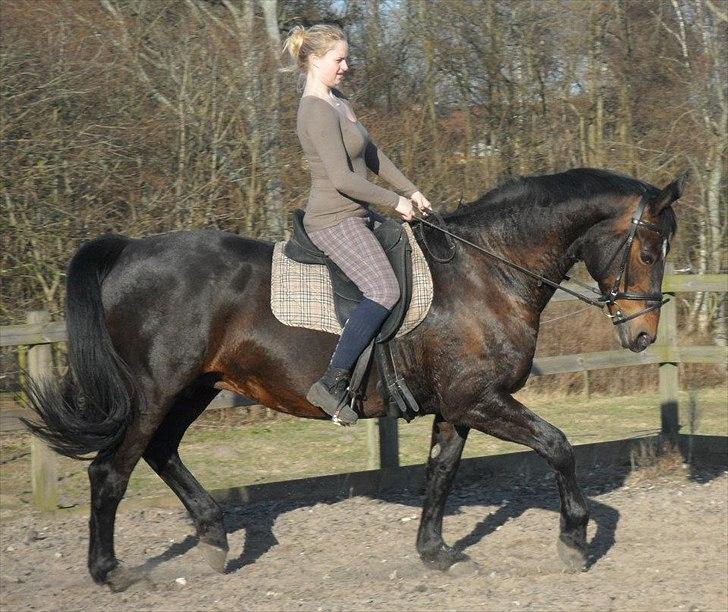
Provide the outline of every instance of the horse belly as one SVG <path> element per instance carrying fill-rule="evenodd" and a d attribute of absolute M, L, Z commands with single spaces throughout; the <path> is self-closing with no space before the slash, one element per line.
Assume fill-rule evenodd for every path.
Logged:
<path fill-rule="evenodd" d="M 329 418 L 322 410 L 310 404 L 303 398 L 294 393 L 283 390 L 273 390 L 255 380 L 237 381 L 226 378 L 215 384 L 215 388 L 230 391 L 254 401 L 268 408 L 294 416 L 306 418 L 316 418 L 320 419 Z"/>

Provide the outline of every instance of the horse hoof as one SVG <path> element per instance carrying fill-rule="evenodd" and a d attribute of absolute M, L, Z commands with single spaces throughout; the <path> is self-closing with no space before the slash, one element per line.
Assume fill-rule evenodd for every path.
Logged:
<path fill-rule="evenodd" d="M 122 592 L 134 584 L 139 582 L 145 577 L 140 571 L 130 569 L 119 563 L 116 567 L 108 572 L 106 576 L 106 583 L 112 592 Z"/>
<path fill-rule="evenodd" d="M 447 571 L 455 565 L 465 564 L 471 561 L 469 556 L 458 550 L 448 546 L 441 546 L 436 552 L 427 554 L 421 554 L 422 561 L 429 567 L 440 571 Z"/>
<path fill-rule="evenodd" d="M 577 573 L 586 571 L 587 567 L 587 558 L 583 551 L 567 544 L 560 540 L 557 542 L 557 549 L 560 557 L 565 566 L 565 571 L 569 573 Z"/>
<path fill-rule="evenodd" d="M 198 547 L 202 553 L 210 567 L 215 571 L 222 574 L 225 574 L 225 569 L 228 550 L 227 550 L 200 540 Z"/>
<path fill-rule="evenodd" d="M 466 560 L 456 562 L 447 570 L 447 574 L 457 577 L 473 576 L 479 573 L 480 567 L 478 563 L 470 559 L 464 559 Z"/>

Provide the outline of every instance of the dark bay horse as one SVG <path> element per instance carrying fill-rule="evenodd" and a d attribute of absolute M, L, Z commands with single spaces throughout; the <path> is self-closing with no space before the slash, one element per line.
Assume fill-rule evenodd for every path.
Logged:
<path fill-rule="evenodd" d="M 198 417 L 221 388 L 231 390 L 278 411 L 307 418 L 330 418 L 303 398 L 324 369 L 338 338 L 332 334 L 285 326 L 272 315 L 269 303 L 273 244 L 209 230 L 171 233 L 137 240 L 109 234 L 82 245 L 71 261 L 67 277 L 68 373 L 60 384 L 49 382 L 31 389 L 32 404 L 41 419 L 33 429 L 60 453 L 73 457 L 96 453 L 88 469 L 91 489 L 89 569 L 94 581 L 120 587 L 127 578 L 114 555 L 114 516 L 135 465 L 143 457 L 181 500 L 195 524 L 199 542 L 212 566 L 223 572 L 228 547 L 221 509 L 181 462 L 177 448 L 187 428 Z M 561 502 L 559 553 L 572 570 L 584 567 L 588 510 L 576 479 L 573 450 L 563 434 L 511 396 L 524 385 L 531 369 L 542 311 L 553 294 L 553 289 L 460 243 L 453 260 L 444 264 L 429 255 L 435 298 L 426 319 L 412 332 L 396 341 L 395 358 L 425 414 L 435 414 L 423 510 L 416 549 L 427 564 L 444 570 L 465 557 L 445 544 L 441 532 L 445 504 L 470 428 L 535 449 L 554 469 Z M 632 293 L 632 299 L 618 299 L 609 309 L 626 320 L 617 326 L 622 346 L 639 352 L 655 340 L 666 247 L 676 228 L 672 205 L 682 194 L 684 176 L 662 189 L 606 170 L 576 169 L 558 174 L 515 179 L 445 216 L 447 230 L 557 282 L 580 259 L 605 293 L 616 284 L 622 293 Z M 381 417 L 385 410 L 372 381 L 364 417 Z"/>

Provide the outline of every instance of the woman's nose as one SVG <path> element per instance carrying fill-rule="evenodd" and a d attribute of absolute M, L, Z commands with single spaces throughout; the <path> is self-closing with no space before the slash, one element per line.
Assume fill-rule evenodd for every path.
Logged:
<path fill-rule="evenodd" d="M 348 68 L 348 63 L 344 60 L 342 64 L 342 69 L 344 72 L 348 71 L 349 67 Z"/>

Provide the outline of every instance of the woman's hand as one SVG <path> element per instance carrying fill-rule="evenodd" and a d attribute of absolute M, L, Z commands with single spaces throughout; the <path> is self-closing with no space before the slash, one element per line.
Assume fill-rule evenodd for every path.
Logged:
<path fill-rule="evenodd" d="M 405 221 L 411 221 L 414 217 L 414 211 L 412 201 L 406 197 L 400 196 L 399 201 L 395 209 L 399 213 L 400 213 Z"/>
<path fill-rule="evenodd" d="M 418 191 L 411 195 L 411 201 L 416 205 L 418 209 L 423 215 L 427 216 L 432 209 L 431 204 L 420 191 Z"/>

